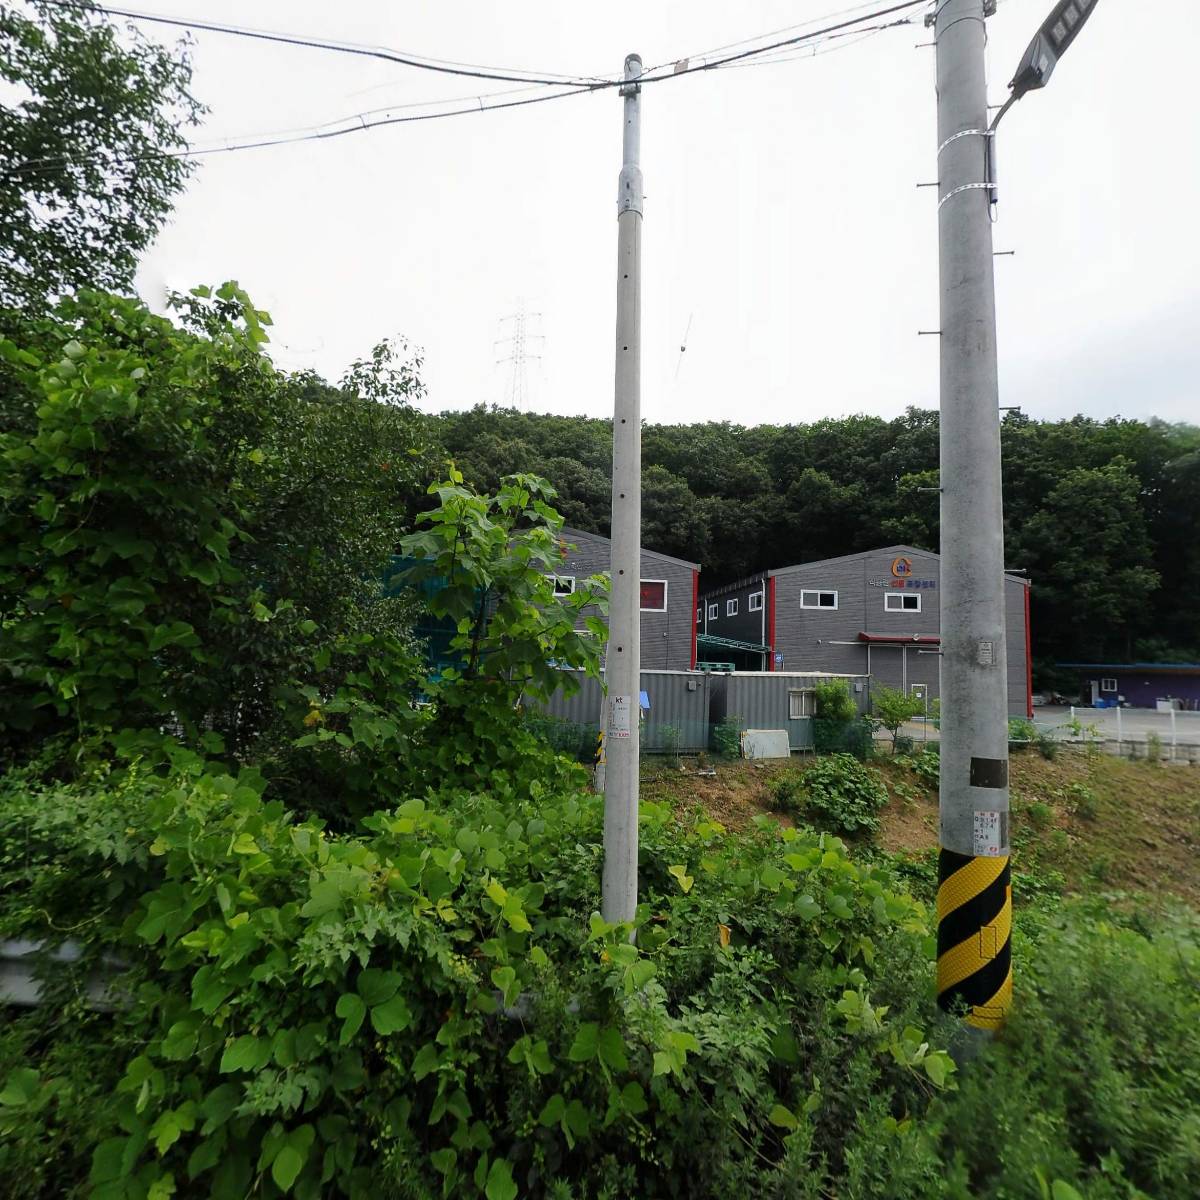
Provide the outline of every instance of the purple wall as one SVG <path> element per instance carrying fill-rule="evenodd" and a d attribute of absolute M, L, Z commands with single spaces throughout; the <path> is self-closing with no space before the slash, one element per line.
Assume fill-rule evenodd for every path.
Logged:
<path fill-rule="evenodd" d="M 1200 673 L 1190 674 L 1166 672 L 1158 673 L 1144 667 L 1123 673 L 1120 669 L 1109 668 L 1081 673 L 1081 697 L 1085 703 L 1090 703 L 1092 694 L 1091 681 L 1099 682 L 1106 678 L 1116 678 L 1117 692 L 1100 691 L 1101 700 L 1115 700 L 1118 695 L 1123 696 L 1125 704 L 1132 707 L 1154 708 L 1158 698 L 1173 697 L 1183 699 L 1185 709 L 1200 710 Z"/>

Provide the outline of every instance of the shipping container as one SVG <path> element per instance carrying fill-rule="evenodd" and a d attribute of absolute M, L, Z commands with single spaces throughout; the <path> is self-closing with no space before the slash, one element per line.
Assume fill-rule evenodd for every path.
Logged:
<path fill-rule="evenodd" d="M 735 722 L 743 729 L 787 729 L 791 751 L 813 750 L 814 745 L 815 683 L 834 678 L 845 680 L 861 715 L 869 710 L 869 676 L 821 673 L 739 672 L 713 677 L 713 694 L 710 718 L 713 723 Z"/>

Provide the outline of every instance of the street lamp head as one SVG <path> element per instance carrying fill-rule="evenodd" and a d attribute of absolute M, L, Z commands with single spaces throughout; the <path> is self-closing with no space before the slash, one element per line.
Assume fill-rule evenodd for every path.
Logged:
<path fill-rule="evenodd" d="M 1031 91 L 1045 86 L 1059 60 L 1073 41 L 1097 4 L 1099 0 L 1059 0 L 1029 45 L 1010 84 L 1014 100 Z"/>

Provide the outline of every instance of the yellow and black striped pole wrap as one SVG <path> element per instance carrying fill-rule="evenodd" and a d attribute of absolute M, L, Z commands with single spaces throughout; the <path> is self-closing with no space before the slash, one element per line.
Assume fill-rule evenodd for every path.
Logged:
<path fill-rule="evenodd" d="M 939 855 L 937 966 L 938 1005 L 946 1011 L 964 1013 L 967 1024 L 983 1030 L 994 1030 L 1003 1025 L 1012 1003 L 1011 928 L 1012 898 L 1009 856 L 983 857 L 967 856 L 942 848 Z"/>

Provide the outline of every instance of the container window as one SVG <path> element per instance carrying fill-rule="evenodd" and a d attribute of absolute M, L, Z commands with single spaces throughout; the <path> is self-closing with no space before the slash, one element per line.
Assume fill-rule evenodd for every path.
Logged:
<path fill-rule="evenodd" d="M 550 576 L 553 581 L 555 595 L 569 595 L 574 593 L 576 580 L 575 577 L 559 576 Z"/>
<path fill-rule="evenodd" d="M 732 617 L 737 615 L 738 613 L 739 602 L 737 598 L 727 600 L 726 609 L 727 616 Z"/>
<path fill-rule="evenodd" d="M 748 610 L 751 612 L 761 611 L 763 607 L 763 594 L 761 591 L 750 594 L 748 598 Z"/>
<path fill-rule="evenodd" d="M 1103 678 L 1101 681 L 1101 690 L 1105 692 L 1116 692 L 1119 684 L 1115 678 Z"/>
<path fill-rule="evenodd" d="M 816 710 L 815 693 L 813 689 L 801 689 L 788 691 L 789 719 L 794 720 L 815 716 Z"/>
<path fill-rule="evenodd" d="M 716 620 L 718 617 L 719 608 L 717 603 L 712 603 L 708 605 L 708 620 Z"/>
<path fill-rule="evenodd" d="M 921 595 L 917 593 L 896 592 L 884 594 L 885 611 L 892 612 L 921 612 Z"/>

